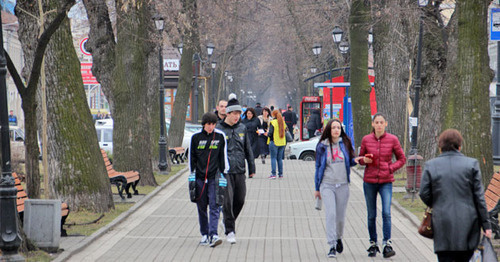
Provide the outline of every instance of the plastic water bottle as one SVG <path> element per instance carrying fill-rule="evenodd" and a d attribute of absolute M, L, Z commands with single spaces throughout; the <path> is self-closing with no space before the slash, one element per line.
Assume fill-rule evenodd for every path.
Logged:
<path fill-rule="evenodd" d="M 227 187 L 227 180 L 222 173 L 221 173 L 219 177 L 218 178 L 216 190 L 216 204 L 220 206 L 222 206 L 224 203 L 224 197 Z"/>
<path fill-rule="evenodd" d="M 321 210 L 322 208 L 322 202 L 321 198 L 317 197 L 316 199 L 315 208 L 317 210 Z"/>
<path fill-rule="evenodd" d="M 196 177 L 195 173 L 191 173 L 188 178 L 189 194 L 191 202 L 196 202 Z"/>

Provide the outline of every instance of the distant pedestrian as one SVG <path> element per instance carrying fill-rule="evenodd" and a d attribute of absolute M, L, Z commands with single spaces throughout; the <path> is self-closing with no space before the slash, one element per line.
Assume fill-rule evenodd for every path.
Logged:
<path fill-rule="evenodd" d="M 256 115 L 255 110 L 252 108 L 248 108 L 244 114 L 246 117 L 242 121 L 242 123 L 246 126 L 248 138 L 249 138 L 253 153 L 254 157 L 258 158 L 260 154 L 259 151 L 259 145 L 258 141 L 259 133 L 258 135 L 259 129 L 262 129 L 261 123 Z"/>
<path fill-rule="evenodd" d="M 293 111 L 293 107 L 289 105 L 286 112 L 283 113 L 283 115 L 284 119 L 289 131 L 292 136 L 292 138 L 296 138 L 294 136 L 294 127 L 297 123 L 298 119 L 296 114 Z"/>
<path fill-rule="evenodd" d="M 333 119 L 328 122 L 316 147 L 315 196 L 317 198 L 322 199 L 325 207 L 326 221 L 327 240 L 330 247 L 328 257 L 336 257 L 336 253 L 343 253 L 343 248 L 342 238 L 344 230 L 346 210 L 349 197 L 350 169 L 352 166 L 356 165 L 354 151 L 351 141 L 345 132 L 339 119 Z"/>
<path fill-rule="evenodd" d="M 215 114 L 217 115 L 219 121 L 222 121 L 226 116 L 226 111 L 227 103 L 229 103 L 225 100 L 220 100 L 217 105 L 216 108 Z"/>
<path fill-rule="evenodd" d="M 397 137 L 384 131 L 388 123 L 384 115 L 380 113 L 376 113 L 373 117 L 372 122 L 373 132 L 363 137 L 361 144 L 360 155 L 356 160 L 362 165 L 366 165 L 363 181 L 363 186 L 367 209 L 368 217 L 368 228 L 370 239 L 370 246 L 367 251 L 369 257 L 375 257 L 377 252 L 380 252 L 377 242 L 376 221 L 376 209 L 377 193 L 380 194 L 382 202 L 383 238 L 383 256 L 387 258 L 395 255 L 392 245 L 391 236 L 391 212 L 392 190 L 394 179 L 394 173 L 405 164 L 406 158 L 399 141 Z M 392 162 L 393 153 L 396 157 L 396 161 Z"/>
<path fill-rule="evenodd" d="M 246 159 L 249 171 L 249 177 L 255 176 L 255 167 L 254 158 L 249 139 L 246 133 L 246 127 L 239 122 L 242 109 L 235 95 L 231 93 L 226 110 L 226 118 L 217 124 L 217 128 L 225 133 L 227 141 L 227 151 L 229 162 L 229 169 L 227 177 L 227 190 L 225 196 L 223 209 L 225 230 L 226 238 L 229 243 L 236 244 L 235 231 L 235 222 L 243 207 L 246 193 L 245 173 L 246 169 L 245 164 Z"/>
<path fill-rule="evenodd" d="M 254 109 L 256 113 L 256 117 L 257 116 L 263 115 L 262 114 L 263 107 L 262 109 L 261 104 L 260 102 L 257 102 L 255 107 Z"/>
<path fill-rule="evenodd" d="M 9 125 L 16 126 L 17 126 L 18 122 L 17 121 L 17 116 L 15 115 L 14 114 L 13 110 L 10 110 L 9 113 L 8 119 Z"/>
<path fill-rule="evenodd" d="M 228 161 L 226 147 L 225 135 L 222 131 L 215 129 L 217 121 L 217 116 L 213 113 L 208 112 L 202 116 L 202 123 L 203 129 L 199 132 L 194 134 L 191 139 L 189 161 L 190 171 L 195 174 L 196 180 L 197 205 L 201 237 L 200 245 L 209 245 L 213 247 L 221 244 L 222 242 L 218 235 L 218 227 L 220 212 L 220 207 L 216 202 L 216 196 L 217 178 L 221 173 L 227 176 L 228 167 Z M 210 218 L 207 214 L 207 205 L 210 209 Z"/>
<path fill-rule="evenodd" d="M 272 112 L 273 121 L 272 119 L 269 126 L 268 136 L 268 141 L 271 158 L 271 174 L 268 179 L 276 179 L 276 162 L 278 166 L 278 174 L 279 178 L 283 178 L 283 163 L 284 151 L 286 144 L 285 132 L 286 130 L 286 125 L 281 114 L 278 109 Z"/>
<path fill-rule="evenodd" d="M 264 107 L 262 111 L 262 115 L 258 117 L 261 123 L 262 129 L 260 134 L 259 132 L 258 142 L 259 140 L 259 151 L 261 158 L 262 164 L 265 164 L 265 160 L 267 156 L 268 154 L 269 156 L 269 146 L 267 143 L 268 138 L 267 138 L 270 122 L 272 120 L 270 108 Z"/>
<path fill-rule="evenodd" d="M 314 109 L 312 112 L 306 125 L 308 132 L 309 136 L 309 140 L 310 139 L 314 137 L 316 132 L 322 128 L 321 114 L 319 109 Z"/>
<path fill-rule="evenodd" d="M 456 129 L 448 129 L 440 134 L 438 143 L 441 154 L 437 157 L 426 162 L 421 182 L 420 195 L 423 202 L 432 209 L 432 225 L 434 236 L 434 251 L 437 255 L 439 261 L 469 261 L 480 240 L 480 232 L 482 227 L 486 236 L 491 238 L 492 232 L 485 200 L 481 174 L 478 161 L 465 156 L 460 152 L 463 140 L 461 134 Z"/>

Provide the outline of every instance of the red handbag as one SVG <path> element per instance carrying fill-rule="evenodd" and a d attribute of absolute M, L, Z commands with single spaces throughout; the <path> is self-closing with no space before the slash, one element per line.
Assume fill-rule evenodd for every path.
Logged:
<path fill-rule="evenodd" d="M 432 218 L 432 208 L 428 207 L 427 207 L 425 211 L 423 219 L 421 224 L 418 229 L 418 233 L 424 237 L 432 239 L 433 237 Z"/>

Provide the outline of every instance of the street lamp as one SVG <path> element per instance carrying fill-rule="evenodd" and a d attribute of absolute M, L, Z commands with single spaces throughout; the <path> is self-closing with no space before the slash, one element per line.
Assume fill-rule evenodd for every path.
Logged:
<path fill-rule="evenodd" d="M 342 41 L 339 45 L 339 49 L 340 53 L 344 55 L 348 53 L 349 51 L 349 43 L 345 41 Z"/>
<path fill-rule="evenodd" d="M 159 91 L 160 113 L 160 136 L 158 144 L 159 144 L 159 162 L 158 167 L 161 173 L 166 173 L 168 166 L 167 155 L 166 157 L 167 152 L 166 147 L 167 145 L 165 133 L 165 112 L 164 103 L 165 96 L 164 92 L 163 75 L 164 70 L 163 65 L 162 47 L 163 43 L 163 39 L 162 34 L 164 26 L 164 19 L 159 15 L 155 15 L 153 18 L 157 30 L 160 35 L 159 58 L 160 79 L 159 84 Z M 180 49 L 182 51 L 182 45 Z"/>
<path fill-rule="evenodd" d="M 413 200 L 417 191 L 416 186 L 421 174 L 421 170 L 422 169 L 418 168 L 419 162 L 422 158 L 422 157 L 418 155 L 418 150 L 417 146 L 418 138 L 418 134 L 419 100 L 419 95 L 421 87 L 421 57 L 422 49 L 423 27 L 423 14 L 421 14 L 419 18 L 419 28 L 418 45 L 417 54 L 416 77 L 414 83 L 415 94 L 414 107 L 411 120 L 412 126 L 411 143 L 411 147 L 408 159 L 407 168 L 407 179 L 409 183 L 406 184 L 412 185 L 407 190 L 412 197 Z M 418 3 L 420 8 L 427 6 L 428 2 L 427 0 L 419 0 Z"/>
<path fill-rule="evenodd" d="M 195 79 L 193 88 L 194 88 L 193 92 L 194 96 L 193 107 L 193 122 L 197 124 L 198 122 L 198 93 L 199 95 L 198 88 L 198 80 L 200 67 L 200 63 L 202 62 L 206 62 L 208 61 L 203 61 L 199 53 L 195 53 L 193 56 L 193 60 L 195 64 L 194 67 Z M 210 42 L 207 46 L 207 53 L 209 58 L 211 57 L 215 48 L 216 47 L 212 44 Z"/>
<path fill-rule="evenodd" d="M 215 48 L 214 44 L 210 43 L 208 44 L 207 45 L 207 53 L 209 58 L 211 57 Z"/>
<path fill-rule="evenodd" d="M 2 172 L 0 180 L 0 249 L 2 253 L 0 260 L 5 261 L 24 261 L 24 259 L 18 252 L 21 242 L 21 238 L 18 231 L 17 210 L 16 206 L 17 192 L 15 185 L 15 179 L 12 177 L 11 158 L 8 116 L 7 99 L 6 74 L 7 73 L 6 62 L 3 43 L 3 32 L 2 25 L 0 22 L 0 128 L 0 133 L 2 168 Z M 1 21 L 1 13 L 0 18 Z"/>
<path fill-rule="evenodd" d="M 320 52 L 321 54 L 322 47 L 319 43 L 315 43 L 313 46 L 312 50 L 314 55 L 319 56 Z"/>
<path fill-rule="evenodd" d="M 211 77 L 212 99 L 211 104 L 215 106 L 216 100 L 217 94 L 216 96 L 215 79 L 215 74 L 214 74 L 217 64 L 218 63 L 214 60 L 212 60 L 211 63 Z"/>
<path fill-rule="evenodd" d="M 372 45 L 373 41 L 373 31 L 371 27 L 368 33 L 368 44 L 371 45 Z"/>
<path fill-rule="evenodd" d="M 180 54 L 182 55 L 183 47 L 183 43 L 181 43 L 183 42 L 179 43 L 177 47 Z"/>
<path fill-rule="evenodd" d="M 336 26 L 335 27 L 332 31 L 332 37 L 335 44 L 339 44 L 341 42 L 343 34 L 343 31 L 340 27 Z"/>

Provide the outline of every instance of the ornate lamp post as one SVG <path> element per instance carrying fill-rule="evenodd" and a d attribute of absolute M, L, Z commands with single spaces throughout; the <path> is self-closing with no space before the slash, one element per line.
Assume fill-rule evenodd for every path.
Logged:
<path fill-rule="evenodd" d="M 332 31 L 332 37 L 335 44 L 339 44 L 342 40 L 343 35 L 343 31 L 340 27 L 336 26 L 335 27 Z"/>
<path fill-rule="evenodd" d="M 167 151 L 166 147 L 167 145 L 165 134 L 165 115 L 164 100 L 165 98 L 163 80 L 163 73 L 164 69 L 163 66 L 162 45 L 163 43 L 162 38 L 163 40 L 162 34 L 164 26 L 164 20 L 161 16 L 157 15 L 153 18 L 156 28 L 159 32 L 161 41 L 160 40 L 159 57 L 160 80 L 159 89 L 160 115 L 160 127 L 159 150 L 159 162 L 158 166 L 159 170 L 163 173 L 167 171 L 168 166 L 167 155 L 166 157 Z"/>
<path fill-rule="evenodd" d="M 418 191 L 420 186 L 419 184 L 421 175 L 421 169 L 420 162 L 423 158 L 418 154 L 418 136 L 419 98 L 419 94 L 421 87 L 421 57 L 422 49 L 423 27 L 423 15 L 420 15 L 419 22 L 419 32 L 418 41 L 416 73 L 416 77 L 414 82 L 415 94 L 414 107 L 412 117 L 412 121 L 411 148 L 409 154 L 407 166 L 407 193 L 411 195 L 412 201 L 415 197 L 415 195 Z M 427 6 L 429 0 L 418 0 L 419 8 Z M 405 198 L 409 198 L 408 194 Z"/>
<path fill-rule="evenodd" d="M 15 181 L 12 175 L 11 163 L 10 159 L 11 155 L 10 149 L 9 128 L 8 118 L 7 97 L 6 76 L 7 70 L 6 65 L 6 61 L 3 44 L 3 30 L 0 22 L 0 127 L 0 132 L 2 160 L 0 183 L 0 249 L 2 253 L 0 260 L 5 261 L 25 261 L 23 257 L 17 252 L 22 242 L 18 231 L 17 210 L 16 206 L 17 192 L 15 185 Z M 1 21 L 1 13 L 0 16 Z"/>
<path fill-rule="evenodd" d="M 215 87 L 215 74 L 214 74 L 217 64 L 217 62 L 213 60 L 211 62 L 211 83 L 212 95 L 211 104 L 215 107 L 216 100 L 217 96 L 217 91 Z"/>

